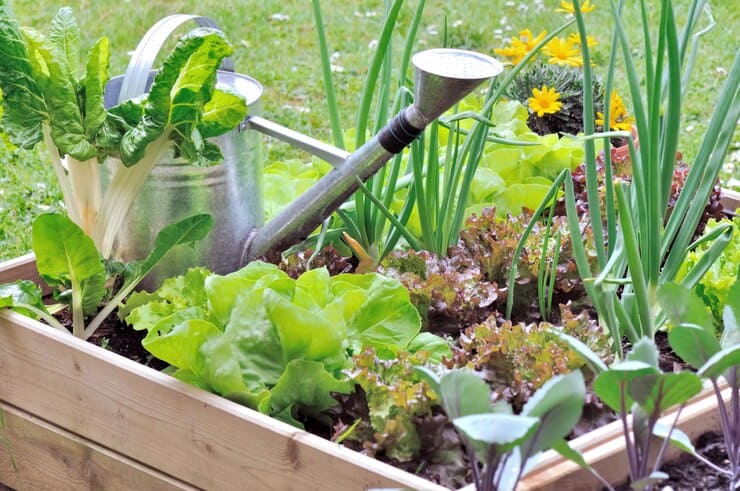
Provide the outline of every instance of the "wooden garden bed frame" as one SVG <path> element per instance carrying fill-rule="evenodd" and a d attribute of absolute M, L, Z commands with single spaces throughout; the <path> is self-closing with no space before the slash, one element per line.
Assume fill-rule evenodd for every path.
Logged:
<path fill-rule="evenodd" d="M 209 393 L 183 383 L 167 375 L 80 340 L 11 311 L 1 311 L 0 316 L 0 406 L 3 418 L 0 430 L 0 482 L 12 488 L 27 489 L 252 489 L 269 490 L 306 489 L 347 491 L 383 488 L 403 488 L 436 491 L 444 488 Z M 618 421 L 571 442 L 608 480 L 619 481 L 627 475 L 621 432 Z M 519 486 L 524 490 L 598 489 L 598 482 L 587 472 L 549 452 Z M 718 427 L 716 401 L 712 393 L 703 393 L 684 409 L 679 426 L 692 437 Z M 32 254 L 0 265 L 0 284 L 21 278 L 39 280 Z M 728 193 L 722 199 L 727 209 L 740 208 L 740 194 Z"/>

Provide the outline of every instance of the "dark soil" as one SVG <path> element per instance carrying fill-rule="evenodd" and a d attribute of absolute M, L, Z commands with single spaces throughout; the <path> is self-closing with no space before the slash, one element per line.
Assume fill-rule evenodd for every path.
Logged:
<path fill-rule="evenodd" d="M 168 366 L 166 363 L 154 357 L 145 350 L 141 343 L 146 333 L 141 331 L 137 331 L 118 319 L 115 314 L 111 314 L 87 341 L 142 364 L 160 370 Z M 71 315 L 65 310 L 55 315 L 71 332 Z"/>
<path fill-rule="evenodd" d="M 720 473 L 689 455 L 684 454 L 679 458 L 667 463 L 660 469 L 671 477 L 660 484 L 664 486 L 671 486 L 675 491 L 684 490 L 706 490 L 729 489 L 729 480 L 727 476 Z M 695 447 L 698 452 L 710 461 L 724 468 L 728 467 L 729 463 L 722 434 L 717 432 L 709 432 L 700 436 L 696 443 Z"/>
<path fill-rule="evenodd" d="M 690 455 L 684 453 L 678 458 L 661 465 L 661 471 L 667 474 L 670 478 L 658 484 L 657 489 L 679 491 L 689 491 L 729 489 L 729 480 L 727 476 L 704 464 Z M 712 462 L 724 468 L 729 466 L 722 434 L 717 432 L 708 432 L 700 436 L 695 444 L 696 451 Z M 630 491 L 631 488 L 628 483 L 624 483 L 614 489 L 618 491 Z"/>

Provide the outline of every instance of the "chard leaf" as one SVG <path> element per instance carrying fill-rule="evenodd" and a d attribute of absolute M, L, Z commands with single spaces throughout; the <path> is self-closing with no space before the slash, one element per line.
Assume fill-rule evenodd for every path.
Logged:
<path fill-rule="evenodd" d="M 2 125 L 13 143 L 24 148 L 31 148 L 43 138 L 43 122 L 48 119 L 42 90 L 36 79 L 44 75 L 35 70 L 31 61 L 25 38 L 10 6 L 6 1 L 0 0 L 0 86 L 3 106 Z"/>
<path fill-rule="evenodd" d="M 213 223 L 213 218 L 208 214 L 198 214 L 180 220 L 165 227 L 158 233 L 149 255 L 143 261 L 133 261 L 127 264 L 124 273 L 127 280 L 121 290 L 135 287 L 158 262 L 174 247 L 180 245 L 186 245 L 202 239 L 210 233 Z"/>
<path fill-rule="evenodd" d="M 84 81 L 84 104 L 85 110 L 84 123 L 86 139 L 92 142 L 96 140 L 98 132 L 104 123 L 107 116 L 104 104 L 104 94 L 105 86 L 108 80 L 108 68 L 110 56 L 108 38 L 103 38 L 98 40 L 95 45 L 91 48 L 86 66 L 86 73 Z"/>
<path fill-rule="evenodd" d="M 97 311 L 98 305 L 106 293 L 105 285 L 106 275 L 104 264 L 91 238 L 86 235 L 81 228 L 64 215 L 58 214 L 42 214 L 33 222 L 32 241 L 39 274 L 49 285 L 70 285 L 73 291 L 79 293 L 83 313 L 87 315 Z"/>
<path fill-rule="evenodd" d="M 202 137 L 207 138 L 218 136 L 236 127 L 243 121 L 247 114 L 247 108 L 245 100 L 239 95 L 217 88 L 216 88 L 211 99 L 205 104 L 201 121 L 199 123 L 198 128 Z"/>
<path fill-rule="evenodd" d="M 207 159 L 203 151 L 207 149 L 212 156 L 213 148 L 205 146 L 203 137 L 198 128 L 204 108 L 210 100 L 215 88 L 216 78 L 216 70 L 223 58 L 231 54 L 232 49 L 219 31 L 204 28 L 193 31 L 181 39 L 156 76 L 148 94 L 143 110 L 143 116 L 136 127 L 126 133 L 121 140 L 120 153 L 123 164 L 129 167 L 142 159 L 148 144 L 165 134 L 174 142 L 177 152 L 191 162 L 203 165 Z"/>
<path fill-rule="evenodd" d="M 76 80 L 76 75 L 75 71 L 79 65 L 79 56 L 80 34 L 79 27 L 70 7 L 61 7 L 52 20 L 50 25 L 48 38 L 51 46 L 57 51 L 59 56 L 58 62 L 63 72 L 64 77 L 68 80 Z"/>
<path fill-rule="evenodd" d="M 36 77 L 41 85 L 47 108 L 52 140 L 57 147 L 61 155 L 67 154 L 79 160 L 88 160 L 97 155 L 95 148 L 87 139 L 77 98 L 77 83 L 75 79 L 69 77 L 68 69 L 58 50 L 51 42 L 38 32 L 31 30 L 26 30 L 26 40 L 29 48 L 30 58 L 44 64 L 36 67 L 37 73 L 43 70 L 48 73 L 47 77 Z"/>

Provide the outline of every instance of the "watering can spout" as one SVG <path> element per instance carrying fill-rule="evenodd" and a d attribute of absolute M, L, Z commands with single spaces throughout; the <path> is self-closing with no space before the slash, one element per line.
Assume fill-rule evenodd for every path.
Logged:
<path fill-rule="evenodd" d="M 274 251 L 281 251 L 308 236 L 350 196 L 359 188 L 358 179 L 363 182 L 377 172 L 388 160 L 401 151 L 423 132 L 426 126 L 485 81 L 500 73 L 504 68 L 499 62 L 490 57 L 475 52 L 453 49 L 431 49 L 415 54 L 412 60 L 415 71 L 415 97 L 412 105 L 403 109 L 375 136 L 354 152 L 338 162 L 336 156 L 343 156 L 341 151 L 332 152 L 323 145 L 323 149 L 313 153 L 332 156 L 336 167 L 262 228 L 253 230 L 246 239 L 241 258 L 241 265 Z M 247 126 L 293 143 L 299 143 L 303 148 L 314 147 L 311 139 L 295 137 L 295 132 L 282 132 L 260 119 L 250 122 L 248 118 Z"/>

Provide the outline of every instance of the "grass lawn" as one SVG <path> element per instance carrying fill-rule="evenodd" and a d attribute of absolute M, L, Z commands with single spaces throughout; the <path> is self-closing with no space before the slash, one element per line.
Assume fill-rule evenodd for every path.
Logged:
<path fill-rule="evenodd" d="M 58 8 L 64 5 L 73 7 L 83 32 L 85 47 L 102 35 L 110 37 L 112 52 L 111 74 L 122 73 L 139 39 L 156 20 L 171 13 L 196 13 L 209 16 L 219 22 L 235 46 L 235 63 L 238 71 L 257 78 L 266 87 L 262 105 L 264 116 L 318 138 L 329 139 L 329 126 L 313 14 L 309 0 L 248 0 L 237 2 L 218 2 L 211 0 L 144 1 L 110 0 L 61 2 L 45 0 L 16 0 L 13 5 L 21 24 L 33 26 L 43 31 Z M 418 42 L 419 49 L 441 45 L 446 24 L 450 46 L 470 48 L 489 54 L 522 29 L 529 28 L 536 33 L 543 29 L 551 30 L 563 22 L 565 14 L 555 12 L 556 0 L 470 1 L 428 0 Z M 11 149 L 3 139 L 0 144 L 0 260 L 13 257 L 30 250 L 30 223 L 38 213 L 59 208 L 60 196 L 50 168 L 42 154 Z M 323 0 L 322 7 L 335 69 L 338 103 L 345 129 L 354 126 L 355 109 L 372 53 L 372 47 L 382 25 L 384 2 L 380 0 Z M 719 89 L 731 65 L 738 44 L 733 33 L 740 29 L 739 11 L 731 0 L 715 0 L 712 11 L 717 25 L 701 42 L 693 79 L 685 99 L 682 149 L 689 162 L 696 151 Z M 587 15 L 591 33 L 600 41 L 595 50 L 595 61 L 604 65 L 610 50 L 611 27 L 607 1 L 600 1 L 596 11 Z M 737 140 L 722 180 L 740 185 L 740 145 Z M 270 145 L 269 159 L 298 155 L 281 144 Z M 636 29 L 637 1 L 628 1 L 632 5 L 624 14 L 627 29 Z M 407 26 L 416 3 L 409 0 L 403 8 L 402 27 Z M 688 0 L 675 0 L 679 16 L 684 14 Z M 642 32 L 631 32 L 636 38 Z"/>

